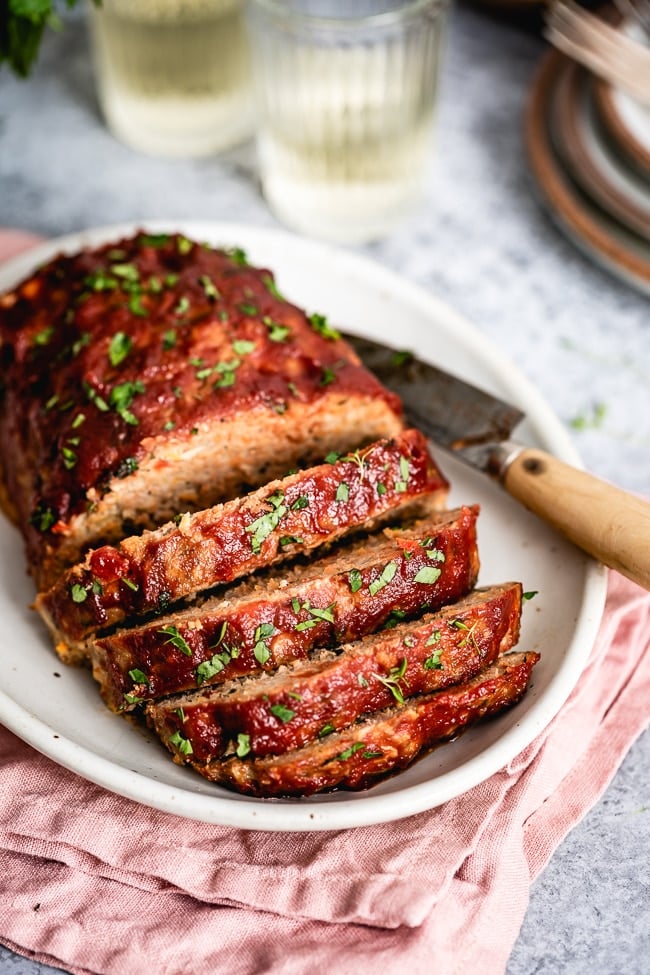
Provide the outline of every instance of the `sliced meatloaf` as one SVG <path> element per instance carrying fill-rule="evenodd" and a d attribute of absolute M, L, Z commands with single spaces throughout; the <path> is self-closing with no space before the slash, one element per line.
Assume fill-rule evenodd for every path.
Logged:
<path fill-rule="evenodd" d="M 188 758 L 192 767 L 207 779 L 242 793 L 260 797 L 305 796 L 334 788 L 363 789 L 408 765 L 425 751 L 441 741 L 448 740 L 479 720 L 495 715 L 516 703 L 525 693 L 533 667 L 540 657 L 536 652 L 508 654 L 465 684 L 409 699 L 346 728 L 281 755 L 257 758 L 246 756 L 248 744 L 244 736 L 238 743 L 239 754 L 206 763 L 195 762 L 181 735 L 173 743 L 175 760 Z"/>
<path fill-rule="evenodd" d="M 182 759 L 189 756 L 193 762 L 208 763 L 227 752 L 234 753 L 244 743 L 251 757 L 283 754 L 353 724 L 363 715 L 383 710 L 408 698 L 467 681 L 517 643 L 521 611 L 521 585 L 514 583 L 477 591 L 455 604 L 425 615 L 421 620 L 378 633 L 342 647 L 339 652 L 324 651 L 315 659 L 295 663 L 272 675 L 235 681 L 200 692 L 176 696 L 147 706 L 147 715 L 159 738 Z"/>
<path fill-rule="evenodd" d="M 402 426 L 400 403 L 366 369 L 320 313 L 307 314 L 281 297 L 270 272 L 249 266 L 242 251 L 219 250 L 176 235 L 139 235 L 52 260 L 0 299 L 0 361 L 3 381 L 0 402 L 0 458 L 5 500 L 26 539 L 29 565 L 41 590 L 52 584 L 61 569 L 79 560 L 86 548 L 156 527 L 183 511 L 199 510 L 251 489 L 337 450 L 343 452 L 399 432 Z"/>
<path fill-rule="evenodd" d="M 475 585 L 479 566 L 476 536 L 477 508 L 465 508 L 454 511 L 430 513 L 415 522 L 343 545 L 330 555 L 293 568 L 281 568 L 228 590 L 200 604 L 88 643 L 95 677 L 111 710 L 128 710 L 142 702 L 203 685 L 215 684 L 258 671 L 271 671 L 288 662 L 306 657 L 314 648 L 338 645 L 460 597 Z"/>
<path fill-rule="evenodd" d="M 334 541 L 359 528 L 369 530 L 387 518 L 403 515 L 412 503 L 425 495 L 442 508 L 447 492 L 447 482 L 431 458 L 424 436 L 415 430 L 408 430 L 389 440 L 382 440 L 347 455 L 329 457 L 330 461 L 274 481 L 248 495 L 194 514 L 187 513 L 161 528 L 90 552 L 84 561 L 66 572 L 47 593 L 40 594 L 35 605 L 52 630 L 63 657 L 69 657 L 68 641 L 77 642 L 98 629 L 114 625 L 128 617 L 148 612 L 163 612 L 172 603 Z"/>

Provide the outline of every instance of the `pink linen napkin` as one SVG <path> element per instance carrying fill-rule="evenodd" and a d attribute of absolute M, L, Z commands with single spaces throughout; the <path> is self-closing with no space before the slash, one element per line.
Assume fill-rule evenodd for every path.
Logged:
<path fill-rule="evenodd" d="M 140 975 L 144 963 L 163 975 L 198 975 L 228 971 L 229 975 L 302 975 L 307 969 L 345 975 L 376 968 L 387 975 L 441 971 L 448 975 L 503 972 L 528 904 L 529 887 L 562 839 L 604 791 L 633 741 L 648 724 L 647 698 L 650 691 L 650 595 L 611 572 L 606 612 L 590 660 L 570 699 L 546 731 L 499 773 L 464 795 L 435 810 L 386 825 L 326 833 L 269 834 L 209 826 L 161 813 L 114 795 L 60 768 L 0 727 L 0 896 L 0 941 L 17 952 L 81 975 Z"/>

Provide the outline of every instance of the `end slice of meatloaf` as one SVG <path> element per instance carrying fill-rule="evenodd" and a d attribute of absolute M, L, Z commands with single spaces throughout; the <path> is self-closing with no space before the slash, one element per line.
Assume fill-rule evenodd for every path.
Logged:
<path fill-rule="evenodd" d="M 309 314 L 280 297 L 270 271 L 249 266 L 241 251 L 218 250 L 178 235 L 139 235 L 51 261 L 0 299 L 0 360 L 4 390 L 0 402 L 0 460 L 6 497 L 26 541 L 28 561 L 40 590 L 52 584 L 61 569 L 78 561 L 87 548 L 161 525 L 181 511 L 199 510 L 242 493 L 337 450 L 342 452 L 397 433 L 403 426 L 399 401 L 361 364 L 356 354 L 320 314 Z"/>
<path fill-rule="evenodd" d="M 90 552 L 84 562 L 70 569 L 47 593 L 39 594 L 35 606 L 50 627 L 64 659 L 68 653 L 68 641 L 77 643 L 95 631 L 141 613 L 163 611 L 172 603 L 337 540 L 357 529 L 369 530 L 388 518 L 403 515 L 414 501 L 427 495 L 443 508 L 449 486 L 429 454 L 426 439 L 417 430 L 408 430 L 389 440 L 381 440 L 362 449 L 274 481 L 248 495 L 194 514 L 186 513 L 175 523 Z"/>
<path fill-rule="evenodd" d="M 256 672 L 273 671 L 279 666 L 307 656 L 314 649 L 350 641 L 381 628 L 458 598 L 474 587 L 479 567 L 476 533 L 477 508 L 467 507 L 450 512 L 434 512 L 413 522 L 339 547 L 330 555 L 293 568 L 279 568 L 259 578 L 246 581 L 201 604 L 89 642 L 93 671 L 106 704 L 113 710 L 129 710 L 145 701 Z"/>
<path fill-rule="evenodd" d="M 521 585 L 512 583 L 475 591 L 466 598 L 412 623 L 386 630 L 340 648 L 339 652 L 324 651 L 313 659 L 281 667 L 278 673 L 228 682 L 224 685 L 148 704 L 146 716 L 160 738 L 181 760 L 191 755 L 192 761 L 207 763 L 228 752 L 234 754 L 243 741 L 251 757 L 282 754 L 354 724 L 361 716 L 385 709 L 408 698 L 467 681 L 518 643 L 521 608 Z"/>
<path fill-rule="evenodd" d="M 467 683 L 407 700 L 342 730 L 281 755 L 257 758 L 246 757 L 246 740 L 239 742 L 240 754 L 206 763 L 195 762 L 183 752 L 182 737 L 179 746 L 183 762 L 188 758 L 193 768 L 207 779 L 242 793 L 260 797 L 305 796 L 337 788 L 356 790 L 364 789 L 407 766 L 434 745 L 452 738 L 476 722 L 499 713 L 518 702 L 526 691 L 533 667 L 540 658 L 536 652 L 507 654 Z M 178 751 L 174 742 L 174 757 L 178 761 Z"/>

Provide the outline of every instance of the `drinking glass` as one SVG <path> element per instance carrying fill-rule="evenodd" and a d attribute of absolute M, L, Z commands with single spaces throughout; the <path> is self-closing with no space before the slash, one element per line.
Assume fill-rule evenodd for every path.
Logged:
<path fill-rule="evenodd" d="M 101 6 L 89 5 L 99 100 L 109 128 L 122 142 L 147 153 L 166 156 L 201 156 L 228 148 L 250 135 L 253 128 L 253 103 L 248 44 L 243 17 L 243 0 L 102 0 Z"/>
<path fill-rule="evenodd" d="M 251 42 L 258 115 L 257 145 L 262 189 L 271 208 L 284 223 L 300 231 L 340 242 L 356 243 L 380 237 L 392 230 L 420 197 L 429 159 L 447 0 L 353 0 L 250 0 L 247 20 Z"/>

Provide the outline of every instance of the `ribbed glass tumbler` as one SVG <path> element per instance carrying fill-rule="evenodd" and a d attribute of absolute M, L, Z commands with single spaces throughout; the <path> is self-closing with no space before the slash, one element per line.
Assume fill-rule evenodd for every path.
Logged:
<path fill-rule="evenodd" d="M 258 154 L 262 189 L 272 210 L 286 225 L 305 233 L 340 242 L 357 243 L 387 235 L 420 198 L 429 160 L 446 6 L 445 0 L 355 0 L 252 0 L 248 8 L 248 25 L 252 48 L 258 116 Z"/>

